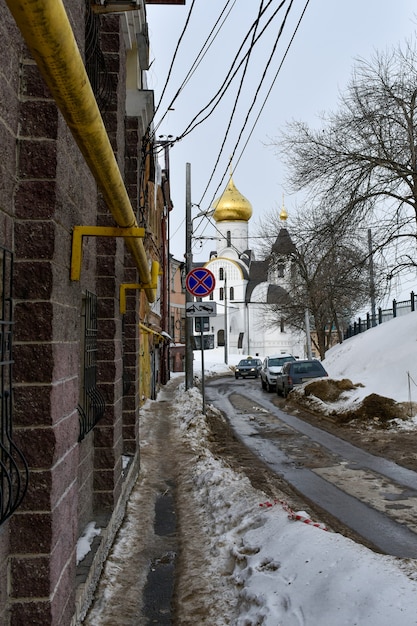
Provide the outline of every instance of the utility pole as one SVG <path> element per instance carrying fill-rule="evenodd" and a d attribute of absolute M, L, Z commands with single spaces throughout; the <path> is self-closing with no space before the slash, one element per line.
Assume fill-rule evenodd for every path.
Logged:
<path fill-rule="evenodd" d="M 312 358 L 312 352 L 311 339 L 310 326 L 309 315 L 309 311 L 307 308 L 305 311 L 305 329 L 306 335 L 307 353 L 307 357 L 310 361 Z"/>
<path fill-rule="evenodd" d="M 224 280 L 224 303 L 225 301 L 224 310 L 224 327 L 225 325 L 224 332 L 224 362 L 227 366 L 228 362 L 228 316 L 227 293 L 227 274 L 225 269 Z"/>
<path fill-rule="evenodd" d="M 191 164 L 186 162 L 186 220 L 185 265 L 186 275 L 192 270 L 192 231 L 193 225 L 191 217 Z M 186 347 L 185 356 L 185 388 L 187 390 L 193 387 L 193 318 L 185 316 Z M 193 295 L 186 290 L 185 298 L 186 304 L 193 302 Z"/>
<path fill-rule="evenodd" d="M 164 211 L 161 222 L 162 256 L 161 262 L 162 268 L 161 311 L 161 329 L 170 335 L 172 331 L 169 327 L 170 315 L 170 281 L 171 267 L 169 247 L 169 214 L 173 207 L 170 192 L 170 178 L 169 149 L 173 145 L 169 138 L 155 142 L 155 146 L 162 147 L 164 151 L 164 168 L 162 171 L 162 181 L 161 185 L 164 202 Z M 169 342 L 164 341 L 162 347 L 161 354 L 161 383 L 165 385 L 170 378 L 170 351 Z"/>
<path fill-rule="evenodd" d="M 374 274 L 373 257 L 373 253 L 372 234 L 371 229 L 368 229 L 368 239 L 369 261 L 370 287 L 371 309 L 371 321 L 372 327 L 376 327 L 376 314 L 375 291 L 375 281 Z"/>

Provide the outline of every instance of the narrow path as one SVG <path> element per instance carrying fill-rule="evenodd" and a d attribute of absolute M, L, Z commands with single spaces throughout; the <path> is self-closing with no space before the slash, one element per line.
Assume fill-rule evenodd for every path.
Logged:
<path fill-rule="evenodd" d="M 93 603 L 83 623 L 84 626 L 145 626 L 152 624 L 167 626 L 175 623 L 173 616 L 173 602 L 175 570 L 178 553 L 178 537 L 176 531 L 176 491 L 178 452 L 179 445 L 175 430 L 175 423 L 172 419 L 170 400 L 181 381 L 173 381 L 167 390 L 161 393 L 157 402 L 150 402 L 140 415 L 141 467 L 139 477 L 130 497 L 124 521 L 106 563 Z"/>

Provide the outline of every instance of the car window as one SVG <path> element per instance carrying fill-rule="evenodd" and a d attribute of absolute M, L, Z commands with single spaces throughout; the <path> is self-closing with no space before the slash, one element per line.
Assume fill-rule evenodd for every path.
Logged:
<path fill-rule="evenodd" d="M 281 357 L 273 358 L 269 359 L 269 366 L 276 367 L 281 366 L 285 363 L 289 361 L 293 361 L 295 357 L 289 356 L 285 356 L 287 357 Z"/>
<path fill-rule="evenodd" d="M 320 375 L 323 373 L 324 369 L 319 362 L 301 362 L 299 363 L 293 363 L 293 369 L 294 373 L 299 374 L 307 374 L 312 375 L 310 374 L 316 373 Z"/>

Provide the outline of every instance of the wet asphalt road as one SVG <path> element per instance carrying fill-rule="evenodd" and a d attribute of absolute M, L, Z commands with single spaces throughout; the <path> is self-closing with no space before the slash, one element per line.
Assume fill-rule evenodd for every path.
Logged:
<path fill-rule="evenodd" d="M 391 461 L 373 455 L 329 433 L 279 409 L 272 401 L 276 396 L 262 390 L 259 380 L 233 380 L 231 376 L 206 382 L 206 400 L 222 411 L 241 440 L 254 452 L 277 474 L 304 496 L 338 519 L 384 553 L 402 557 L 417 558 L 417 473 L 402 467 Z M 236 409 L 229 398 L 235 393 L 251 400 L 251 411 Z"/>

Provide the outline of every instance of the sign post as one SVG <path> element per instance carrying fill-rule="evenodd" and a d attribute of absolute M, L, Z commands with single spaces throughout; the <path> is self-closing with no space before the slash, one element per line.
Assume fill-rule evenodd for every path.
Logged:
<path fill-rule="evenodd" d="M 186 277 L 186 288 L 188 292 L 194 296 L 201 298 L 207 296 L 214 290 L 215 284 L 215 278 L 211 271 L 203 267 L 199 267 L 189 271 Z M 186 304 L 186 315 L 189 317 L 200 317 L 200 332 L 201 354 L 202 384 L 202 411 L 204 416 L 206 414 L 205 399 L 205 384 L 204 361 L 204 345 L 203 322 L 203 318 L 211 315 L 215 315 L 215 306 L 213 311 L 209 305 L 216 303 L 191 302 Z"/>

